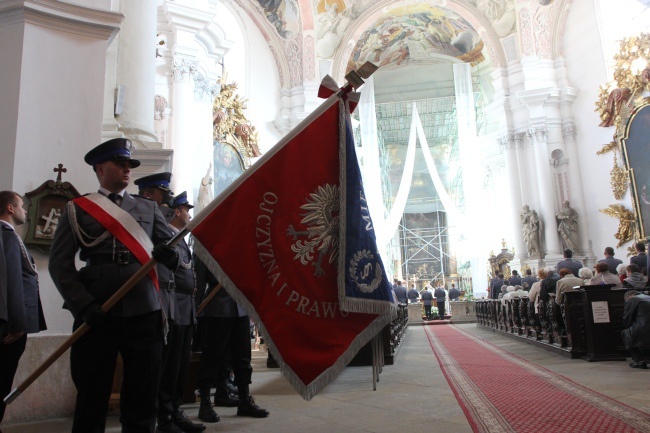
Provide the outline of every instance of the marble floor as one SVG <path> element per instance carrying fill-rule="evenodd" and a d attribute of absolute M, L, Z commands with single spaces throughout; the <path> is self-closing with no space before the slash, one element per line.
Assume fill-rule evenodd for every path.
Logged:
<path fill-rule="evenodd" d="M 288 384 L 277 370 L 265 368 L 266 353 L 254 352 L 252 392 L 258 404 L 271 412 L 270 417 L 261 420 L 236 416 L 236 408 L 217 408 L 222 421 L 208 425 L 207 432 L 266 432 L 303 433 L 306 429 L 311 433 L 393 432 L 404 431 L 410 432 L 464 433 L 472 430 L 447 383 L 431 350 L 422 326 L 410 326 L 405 340 L 398 354 L 396 365 L 384 367 L 376 391 L 372 391 L 372 373 L 370 367 L 347 368 L 338 379 L 310 401 L 304 401 Z M 565 376 L 576 382 L 650 414 L 650 370 L 630 369 L 627 362 L 608 362 L 590 363 L 580 360 L 572 360 L 497 334 L 474 324 L 462 324 L 461 328 L 495 344 L 514 354 Z M 70 431 L 71 419 L 58 419 L 40 423 L 2 425 L 2 433 L 61 433 Z M 120 425 L 116 416 L 110 416 L 106 432 L 120 432 Z M 198 410 L 198 403 L 184 406 L 187 415 L 194 418 Z"/>

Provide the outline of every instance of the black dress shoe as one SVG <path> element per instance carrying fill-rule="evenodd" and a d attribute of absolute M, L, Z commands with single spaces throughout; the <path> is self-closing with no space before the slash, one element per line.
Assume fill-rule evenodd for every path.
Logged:
<path fill-rule="evenodd" d="M 202 432 L 207 429 L 204 424 L 197 423 L 193 423 L 185 414 L 182 410 L 179 410 L 174 413 L 173 418 L 175 425 L 181 430 L 185 433 L 198 433 Z"/>
<path fill-rule="evenodd" d="M 183 433 L 183 431 L 177 427 L 175 423 L 170 419 L 158 424 L 156 428 L 156 433 Z"/>
<path fill-rule="evenodd" d="M 637 362 L 633 362 L 629 364 L 630 367 L 635 368 L 644 369 L 648 369 L 647 363 L 644 361 L 639 361 Z"/>
<path fill-rule="evenodd" d="M 201 404 L 199 410 L 198 414 L 198 418 L 205 422 L 210 423 L 214 423 L 219 422 L 220 418 L 218 414 L 213 410 L 210 403 L 206 404 Z"/>
<path fill-rule="evenodd" d="M 256 418 L 263 418 L 269 415 L 268 411 L 259 407 L 255 402 L 252 396 L 249 396 L 242 400 L 241 397 L 237 412 L 237 416 L 246 416 Z"/>
<path fill-rule="evenodd" d="M 228 392 L 221 392 L 217 391 L 214 396 L 214 405 L 220 407 L 237 407 L 239 403 L 239 399 L 237 395 L 234 395 Z"/>

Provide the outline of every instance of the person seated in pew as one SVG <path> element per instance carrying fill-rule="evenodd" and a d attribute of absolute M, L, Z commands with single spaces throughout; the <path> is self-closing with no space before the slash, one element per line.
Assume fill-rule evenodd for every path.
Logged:
<path fill-rule="evenodd" d="M 643 347 L 650 347 L 650 296 L 646 295 L 634 290 L 625 293 L 624 298 L 625 302 L 623 319 L 624 323 L 624 328 L 621 334 L 627 348 L 632 356 L 633 362 L 629 364 L 631 368 L 648 369 Z"/>
<path fill-rule="evenodd" d="M 539 314 L 538 309 L 538 303 L 539 295 L 541 287 L 541 280 L 545 277 L 545 273 L 544 269 L 539 269 L 537 272 L 538 278 L 539 280 L 533 283 L 531 288 L 529 291 L 529 302 L 533 303 L 535 310 L 535 314 Z"/>
<path fill-rule="evenodd" d="M 642 290 L 646 287 L 647 283 L 647 278 L 642 275 L 639 268 L 636 264 L 629 264 L 626 269 L 626 278 L 622 281 L 623 287 L 638 290 Z"/>
<path fill-rule="evenodd" d="M 511 298 L 511 294 L 513 293 L 515 289 L 514 286 L 510 285 L 508 285 L 506 289 L 506 293 L 503 294 L 501 298 L 502 305 L 506 305 L 506 301 Z"/>
<path fill-rule="evenodd" d="M 595 269 L 596 267 L 597 274 L 591 280 L 591 285 L 600 285 L 613 284 L 617 287 L 621 287 L 622 284 L 620 280 L 617 275 L 612 274 L 610 271 L 609 266 L 606 262 L 602 261 L 597 263 Z"/>
<path fill-rule="evenodd" d="M 578 275 L 582 282 L 581 286 L 591 285 L 591 279 L 593 278 L 593 274 L 592 270 L 586 267 L 582 267 L 579 271 Z"/>
<path fill-rule="evenodd" d="M 556 296 L 555 301 L 558 305 L 562 305 L 563 298 L 564 296 L 564 292 L 569 292 L 573 291 L 573 287 L 583 285 L 583 281 L 580 277 L 575 277 L 571 270 L 567 268 L 563 268 L 559 270 L 560 279 L 556 285 Z"/>
<path fill-rule="evenodd" d="M 542 280 L 540 286 L 540 294 L 539 296 L 541 301 L 548 302 L 550 298 L 550 293 L 555 293 L 557 281 L 560 280 L 560 275 L 556 273 L 554 267 L 546 267 L 544 270 L 545 276 Z"/>
<path fill-rule="evenodd" d="M 499 293 L 498 299 L 502 299 L 505 294 L 507 293 L 508 285 L 505 285 L 505 284 L 501 286 L 501 293 Z"/>
<path fill-rule="evenodd" d="M 616 269 L 616 272 L 621 282 L 621 284 L 626 277 L 627 279 L 627 265 L 626 265 L 623 263 L 622 263 L 618 265 Z"/>

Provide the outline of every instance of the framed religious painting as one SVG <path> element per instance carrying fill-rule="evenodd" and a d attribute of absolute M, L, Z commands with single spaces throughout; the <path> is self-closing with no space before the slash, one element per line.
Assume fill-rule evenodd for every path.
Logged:
<path fill-rule="evenodd" d="M 221 193 L 236 179 L 243 173 L 246 167 L 244 160 L 236 147 L 226 142 L 220 142 L 215 140 L 213 144 L 213 163 L 214 195 L 216 197 Z"/>
<path fill-rule="evenodd" d="M 650 235 L 650 103 L 646 103 L 635 108 L 630 116 L 626 126 L 624 135 L 621 141 L 625 166 L 628 170 L 632 196 L 639 236 L 642 239 Z"/>
<path fill-rule="evenodd" d="M 69 200 L 81 196 L 76 189 L 70 182 L 62 181 L 61 173 L 68 172 L 61 163 L 53 171 L 58 173 L 56 180 L 48 180 L 42 184 L 35 190 L 25 193 L 25 197 L 29 200 L 28 212 L 27 210 L 29 227 L 24 241 L 25 245 L 32 246 L 45 253 L 49 253 L 54 234 L 58 225 L 59 220 L 67 203 Z"/>

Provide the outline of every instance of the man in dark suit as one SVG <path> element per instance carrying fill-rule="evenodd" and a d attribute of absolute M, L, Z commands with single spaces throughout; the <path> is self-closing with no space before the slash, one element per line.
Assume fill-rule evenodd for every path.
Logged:
<path fill-rule="evenodd" d="M 537 278 L 533 277 L 531 269 L 526 269 L 525 276 L 522 281 L 522 286 L 523 290 L 528 291 L 532 288 L 533 283 L 538 282 Z"/>
<path fill-rule="evenodd" d="M 456 287 L 454 283 L 452 283 L 452 287 L 449 290 L 449 297 L 450 301 L 455 300 L 459 300 L 460 296 L 460 290 L 457 288 Z"/>
<path fill-rule="evenodd" d="M 394 289 L 395 296 L 397 301 L 402 304 L 406 304 L 408 303 L 408 299 L 407 292 L 406 288 L 403 286 L 401 281 L 397 281 L 397 285 Z"/>
<path fill-rule="evenodd" d="M 19 361 L 26 347 L 27 334 L 36 333 L 46 328 L 39 295 L 38 275 L 33 261 L 19 236 L 15 231 L 15 227 L 24 224 L 26 220 L 26 216 L 21 196 L 12 191 L 0 191 L 0 222 L 2 253 L 4 257 L 2 261 L 2 280 L 0 284 L 3 288 L 3 302 L 6 306 L 6 318 L 0 323 L 0 394 L 2 399 L 10 392 Z M 3 419 L 6 407 L 4 401 L 0 400 L 0 424 Z"/>
<path fill-rule="evenodd" d="M 598 263 L 607 263 L 609 270 L 609 272 L 615 275 L 618 275 L 617 266 L 623 263 L 621 260 L 614 257 L 615 252 L 612 247 L 606 247 L 604 251 L 605 258 L 601 259 Z"/>
<path fill-rule="evenodd" d="M 163 341 L 163 324 L 155 274 L 151 273 L 140 281 L 107 313 L 100 306 L 149 260 L 149 248 L 153 248 L 153 258 L 175 269 L 178 263 L 178 252 L 165 244 L 173 236 L 155 202 L 130 195 L 126 192 L 132 169 L 140 165 L 139 161 L 131 158 L 131 141 L 119 138 L 104 142 L 87 153 L 84 160 L 93 167 L 100 185 L 99 192 L 80 197 L 68 203 L 60 219 L 51 247 L 49 269 L 53 281 L 65 301 L 65 307 L 73 313 L 75 330 L 85 322 L 91 329 L 72 346 L 70 356 L 71 372 L 77 393 L 72 433 L 95 433 L 104 432 L 117 355 L 121 352 L 124 366 L 123 384 L 120 401 L 122 432 L 154 432 L 157 410 L 157 400 Z M 75 263 L 77 252 L 86 265 L 78 270 Z M 124 230 L 133 236 L 124 236 Z"/>
<path fill-rule="evenodd" d="M 436 299 L 439 317 L 440 320 L 443 320 L 445 316 L 445 306 L 446 294 L 444 288 L 441 286 L 437 286 L 433 294 Z"/>
<path fill-rule="evenodd" d="M 633 290 L 625 293 L 624 297 L 625 301 L 623 321 L 624 321 L 622 335 L 624 342 L 632 357 L 633 362 L 629 364 L 631 368 L 647 369 L 647 363 L 644 356 L 643 347 L 650 347 L 650 296 L 641 293 Z"/>
<path fill-rule="evenodd" d="M 491 287 L 491 299 L 498 299 L 498 297 L 501 292 L 501 288 L 504 284 L 503 274 L 502 273 L 498 273 L 496 279 L 493 279 Z"/>
<path fill-rule="evenodd" d="M 645 244 L 642 242 L 636 242 L 635 247 L 637 254 L 630 258 L 630 264 L 634 264 L 638 266 L 640 270 L 647 266 L 647 261 L 648 257 L 647 257 Z"/>
<path fill-rule="evenodd" d="M 522 281 L 521 277 L 519 275 L 517 270 L 512 270 L 512 274 L 510 278 L 509 279 L 509 285 L 515 286 L 520 285 L 521 285 Z"/>
<path fill-rule="evenodd" d="M 408 297 L 409 303 L 417 303 L 419 299 L 419 294 L 417 290 L 413 284 L 407 293 Z"/>
<path fill-rule="evenodd" d="M 564 259 L 556 264 L 556 269 L 560 269 L 567 268 L 572 272 L 575 277 L 578 277 L 578 272 L 583 266 L 582 262 L 577 261 L 572 258 L 573 254 L 573 250 L 566 248 L 563 252 Z"/>
<path fill-rule="evenodd" d="M 197 385 L 201 401 L 199 409 L 199 419 L 211 423 L 218 422 L 220 418 L 212 408 L 210 397 L 210 388 L 215 387 L 215 406 L 238 406 L 237 415 L 258 418 L 263 418 L 269 415 L 268 411 L 259 407 L 250 394 L 249 387 L 252 376 L 250 326 L 250 319 L 246 312 L 236 303 L 224 289 L 220 289 L 199 315 L 205 331 L 198 375 Z M 203 293 L 202 299 L 217 287 L 218 283 L 215 276 L 211 273 L 206 264 L 195 256 L 195 265 L 198 291 Z M 238 392 L 237 396 L 230 395 L 227 387 L 226 364 L 228 352 L 230 352 L 230 358 Z"/>
<path fill-rule="evenodd" d="M 194 301 L 196 292 L 195 283 L 195 276 L 192 261 L 192 252 L 183 238 L 179 243 L 179 266 L 174 273 L 174 289 L 175 303 L 177 310 L 176 320 L 170 323 L 169 335 L 174 337 L 168 339 L 168 354 L 167 362 L 163 364 L 159 394 L 158 425 L 155 433 L 197 433 L 206 430 L 205 424 L 193 423 L 180 408 L 183 398 L 183 393 L 188 372 L 192 338 L 194 326 L 196 322 L 195 315 L 196 307 Z M 189 212 L 194 206 L 190 204 L 185 191 L 174 198 L 171 208 L 173 212 L 169 225 L 174 234 L 182 230 L 191 219 Z"/>

